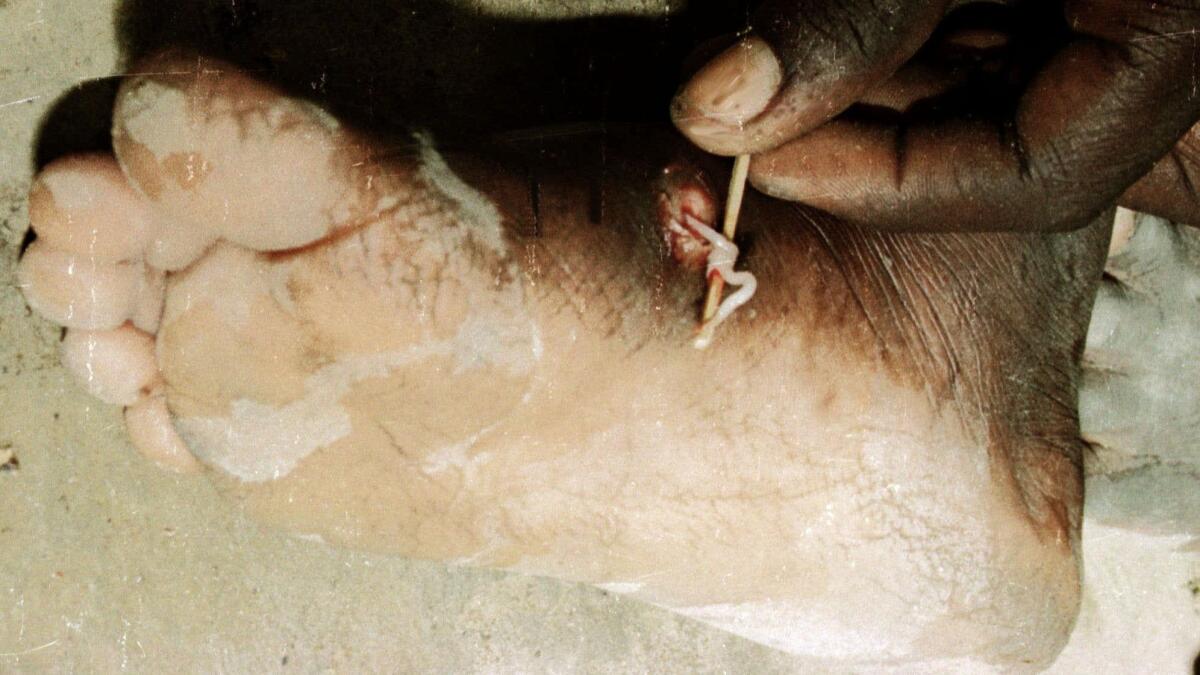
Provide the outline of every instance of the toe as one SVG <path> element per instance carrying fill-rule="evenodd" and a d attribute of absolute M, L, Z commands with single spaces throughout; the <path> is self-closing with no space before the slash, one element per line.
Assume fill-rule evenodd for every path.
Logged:
<path fill-rule="evenodd" d="M 260 251 L 282 250 L 303 246 L 394 206 L 398 202 L 389 186 L 395 185 L 362 141 L 318 107 L 251 78 L 228 65 L 214 61 L 168 54 L 144 65 L 144 75 L 129 78 L 119 94 L 114 115 L 113 143 L 119 161 L 137 188 L 154 202 L 172 223 L 214 233 L 230 241 Z"/>
<path fill-rule="evenodd" d="M 164 305 L 166 282 L 166 273 L 162 270 L 146 264 L 142 270 L 140 281 L 131 312 L 130 320 L 136 328 L 151 334 L 156 333 L 159 325 Z"/>
<path fill-rule="evenodd" d="M 154 353 L 154 338 L 150 335 L 127 324 L 114 330 L 68 330 L 60 348 L 62 363 L 91 395 L 107 403 L 125 406 L 133 405 L 149 394 L 158 386 L 160 379 Z"/>
<path fill-rule="evenodd" d="M 141 283 L 142 267 L 140 263 L 119 262 L 105 263 L 86 256 L 56 249 L 39 240 L 31 245 L 19 263 L 17 273 L 19 285 L 31 307 L 51 321 L 69 328 L 89 330 L 115 329 L 131 317 Z"/>
<path fill-rule="evenodd" d="M 163 397 L 159 395 L 146 398 L 125 410 L 126 427 L 132 444 L 137 451 L 161 468 L 178 473 L 197 473 L 201 467 L 177 432 Z"/>
<path fill-rule="evenodd" d="M 111 263 L 139 259 L 146 242 L 150 212 L 143 199 L 132 190 L 112 157 L 93 155 L 78 155 L 60 159 L 47 166 L 34 181 L 29 194 L 29 214 L 31 225 L 43 244 L 60 251 L 105 263 Z"/>
<path fill-rule="evenodd" d="M 217 242 L 219 236 L 214 230 L 187 223 L 158 221 L 154 224 L 148 245 L 145 251 L 145 259 L 148 264 L 158 269 L 170 272 L 183 270 L 197 260 Z"/>

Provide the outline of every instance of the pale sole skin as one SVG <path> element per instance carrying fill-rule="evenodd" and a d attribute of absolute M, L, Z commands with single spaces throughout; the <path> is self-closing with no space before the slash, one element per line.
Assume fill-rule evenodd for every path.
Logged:
<path fill-rule="evenodd" d="M 124 83 L 113 125 L 117 158 L 75 157 L 47 168 L 31 193 L 31 219 L 40 236 L 21 263 L 21 280 L 32 307 L 69 328 L 63 361 L 101 399 L 125 406 L 133 444 L 164 466 L 189 472 L 206 466 L 214 480 L 266 522 L 343 545 L 587 582 L 645 600 L 809 659 L 809 664 L 1032 668 L 1049 663 L 1067 639 L 1078 606 L 1081 451 L 1075 402 L 1079 355 L 1108 240 L 1105 224 L 1061 235 L 881 235 L 758 196 L 746 202 L 744 267 L 759 276 L 760 292 L 702 353 L 690 346 L 704 277 L 668 255 L 655 216 L 655 173 L 679 154 L 668 141 L 613 140 L 614 169 L 597 188 L 587 165 L 540 168 L 534 228 L 524 214 L 528 187 L 499 164 L 444 158 L 426 141 L 398 151 L 217 62 L 166 54 Z M 606 198 L 598 215 L 590 209 L 596 189 Z"/>

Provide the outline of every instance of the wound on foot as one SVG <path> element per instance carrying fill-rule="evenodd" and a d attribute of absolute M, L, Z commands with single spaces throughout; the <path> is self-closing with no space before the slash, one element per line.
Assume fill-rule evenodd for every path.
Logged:
<path fill-rule="evenodd" d="M 754 295 L 757 285 L 755 277 L 749 272 L 735 272 L 733 268 L 738 256 L 738 247 L 714 227 L 717 217 L 717 200 L 701 174 L 697 171 L 684 169 L 678 165 L 671 165 L 663 170 L 662 184 L 658 196 L 658 219 L 667 249 L 674 260 L 686 269 L 699 271 L 704 270 L 706 280 L 711 280 L 715 274 L 726 284 L 740 288 L 721 302 L 715 314 L 703 322 L 693 343 L 696 348 L 704 350 L 711 342 L 716 328 Z"/>

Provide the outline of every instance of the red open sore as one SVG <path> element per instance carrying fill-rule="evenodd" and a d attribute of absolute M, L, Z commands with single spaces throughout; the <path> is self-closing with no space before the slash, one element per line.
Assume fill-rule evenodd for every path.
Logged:
<path fill-rule="evenodd" d="M 717 230 L 716 222 L 718 209 L 717 199 L 700 171 L 677 164 L 672 164 L 663 169 L 657 199 L 657 215 L 663 238 L 672 257 L 685 268 L 699 270 L 705 268 L 712 245 L 688 224 L 688 215 Z"/>

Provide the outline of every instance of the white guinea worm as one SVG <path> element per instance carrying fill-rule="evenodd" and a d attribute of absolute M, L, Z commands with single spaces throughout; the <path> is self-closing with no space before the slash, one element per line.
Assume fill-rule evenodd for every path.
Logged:
<path fill-rule="evenodd" d="M 698 349 L 705 349 L 712 341 L 716 328 L 741 306 L 751 299 L 757 288 L 757 279 L 752 273 L 745 271 L 735 271 L 733 267 L 739 255 L 739 249 L 733 242 L 689 213 L 685 215 L 688 227 L 708 241 L 713 246 L 707 260 L 706 279 L 715 273 L 721 276 L 725 284 L 738 287 L 737 291 L 730 294 L 722 300 L 716 313 L 708 320 L 703 323 L 692 345 Z"/>

